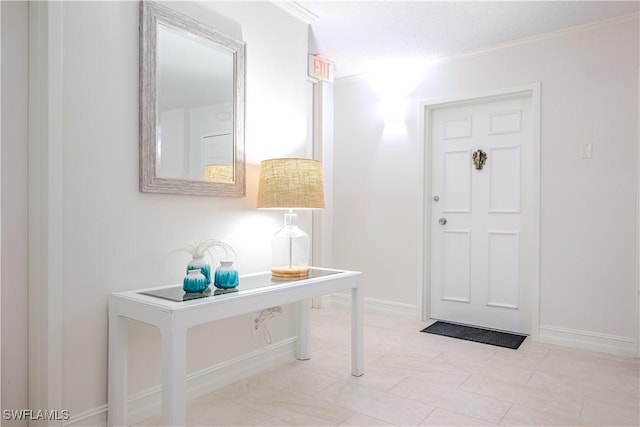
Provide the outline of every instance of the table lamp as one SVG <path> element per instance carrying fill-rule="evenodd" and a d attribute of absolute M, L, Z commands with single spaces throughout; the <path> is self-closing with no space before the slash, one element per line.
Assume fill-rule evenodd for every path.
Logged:
<path fill-rule="evenodd" d="M 302 278 L 308 276 L 309 270 L 310 237 L 296 225 L 297 217 L 293 210 L 311 210 L 324 208 L 324 194 L 323 189 L 322 166 L 320 162 L 315 160 L 298 158 L 279 158 L 267 160 L 261 162 L 257 205 L 258 209 L 288 210 L 284 217 L 284 227 L 275 234 L 272 241 L 272 255 L 273 259 L 272 276 L 279 278 Z"/>

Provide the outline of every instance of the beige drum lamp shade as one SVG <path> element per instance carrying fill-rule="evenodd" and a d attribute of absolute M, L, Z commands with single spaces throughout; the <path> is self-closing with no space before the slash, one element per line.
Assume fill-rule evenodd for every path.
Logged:
<path fill-rule="evenodd" d="M 324 209 L 323 179 L 321 162 L 312 159 L 292 158 L 277 158 L 263 161 L 261 164 L 257 205 L 258 209 Z"/>

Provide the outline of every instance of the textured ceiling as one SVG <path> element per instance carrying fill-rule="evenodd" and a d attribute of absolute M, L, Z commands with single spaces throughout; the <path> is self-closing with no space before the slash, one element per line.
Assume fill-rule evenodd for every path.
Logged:
<path fill-rule="evenodd" d="M 363 73 L 371 66 L 388 57 L 425 60 L 475 51 L 494 45 L 571 27 L 638 13 L 640 2 L 636 1 L 456 1 L 331 1 L 311 0 L 296 3 L 310 13 L 310 52 L 323 55 L 335 63 L 335 74 L 338 78 Z"/>

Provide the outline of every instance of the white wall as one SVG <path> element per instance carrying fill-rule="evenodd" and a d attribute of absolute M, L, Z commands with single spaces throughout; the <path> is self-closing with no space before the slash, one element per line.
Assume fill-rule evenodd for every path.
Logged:
<path fill-rule="evenodd" d="M 2 409 L 28 408 L 28 321 L 27 298 L 27 172 L 28 114 L 27 90 L 28 86 L 28 7 L 27 2 L 1 2 L 2 77 L 2 166 L 2 203 L 1 227 L 2 245 L 1 271 L 2 295 L 2 357 L 0 369 L 2 373 Z M 3 425 L 25 425 L 24 422 L 2 420 Z"/>
<path fill-rule="evenodd" d="M 609 351 L 627 351 L 634 348 L 637 339 L 636 284 L 636 241 L 638 68 L 639 34 L 637 17 L 539 38 L 501 48 L 433 63 L 412 95 L 405 133 L 390 134 L 377 110 L 378 98 L 368 84 L 362 79 L 335 85 L 335 217 L 334 258 L 347 268 L 362 269 L 367 277 L 366 297 L 416 305 L 417 288 L 421 286 L 419 250 L 421 216 L 417 203 L 423 191 L 419 176 L 423 139 L 420 133 L 419 102 L 432 99 L 470 97 L 491 91 L 540 81 L 542 85 L 541 124 L 541 243 L 540 310 L 541 339 Z M 585 143 L 593 143 L 593 160 L 580 160 L 580 146 Z"/>
<path fill-rule="evenodd" d="M 305 156 L 309 151 L 311 86 L 306 77 L 307 27 L 267 2 L 176 2 L 168 5 L 214 27 L 243 39 L 248 44 L 246 121 L 247 195 L 243 198 L 224 198 L 145 194 L 138 192 L 138 2 L 62 2 L 37 5 L 47 25 L 31 20 L 48 44 L 38 48 L 37 56 L 48 64 L 46 83 L 31 108 L 45 113 L 34 125 L 45 137 L 33 144 L 45 144 L 33 160 L 47 165 L 46 179 L 34 179 L 32 193 L 44 209 L 34 214 L 34 226 L 45 223 L 34 244 L 39 246 L 39 256 L 49 264 L 35 273 L 42 281 L 30 285 L 45 292 L 47 301 L 34 301 L 45 309 L 37 324 L 50 341 L 59 336 L 61 343 L 51 343 L 42 376 L 53 378 L 59 369 L 61 383 L 42 384 L 50 396 L 60 391 L 60 407 L 69 410 L 73 418 L 87 417 L 84 422 L 104 421 L 107 386 L 107 299 L 111 292 L 181 282 L 189 255 L 171 252 L 197 239 L 213 237 L 228 241 L 238 252 L 237 268 L 243 273 L 265 270 L 270 266 L 270 239 L 282 221 L 280 214 L 255 211 L 258 165 L 263 158 L 286 156 Z M 237 318 L 194 329 L 189 336 L 188 372 L 193 372 L 265 346 L 260 336 L 251 334 L 249 319 Z M 130 393 L 140 392 L 159 384 L 159 333 L 146 325 L 131 325 Z M 273 326 L 274 341 L 287 339 L 295 334 L 288 310 Z M 303 226 L 310 228 L 310 218 L 303 218 Z M 32 87 L 38 86 L 34 77 Z"/>

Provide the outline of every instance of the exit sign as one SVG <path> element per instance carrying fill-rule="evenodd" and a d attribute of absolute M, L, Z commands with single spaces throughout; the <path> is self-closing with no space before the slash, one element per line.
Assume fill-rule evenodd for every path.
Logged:
<path fill-rule="evenodd" d="M 321 57 L 314 55 L 309 55 L 308 70 L 308 74 L 310 78 L 320 81 L 333 82 L 333 64 L 329 61 Z"/>

